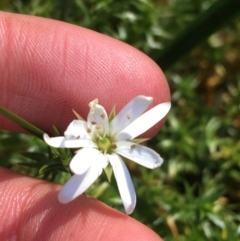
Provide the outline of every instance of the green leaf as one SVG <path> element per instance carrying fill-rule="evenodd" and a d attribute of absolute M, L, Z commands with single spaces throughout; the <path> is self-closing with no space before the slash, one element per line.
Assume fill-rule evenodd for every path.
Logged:
<path fill-rule="evenodd" d="M 24 162 L 20 162 L 16 163 L 16 164 L 28 167 L 38 168 L 42 166 L 41 165 L 40 163 L 36 163 L 30 162 L 32 163 Z"/>
<path fill-rule="evenodd" d="M 111 165 L 108 165 L 104 170 L 105 173 L 109 182 L 111 182 L 112 172 L 113 172 L 112 169 Z"/>
<path fill-rule="evenodd" d="M 110 184 L 108 182 L 104 182 L 102 183 L 93 190 L 90 195 L 94 197 L 95 198 L 99 198 L 109 186 Z"/>
<path fill-rule="evenodd" d="M 81 120 L 85 120 L 73 109 L 72 110 L 73 112 L 77 118 L 77 119 Z"/>
<path fill-rule="evenodd" d="M 56 126 L 53 125 L 53 129 L 56 136 L 61 136 L 60 130 L 58 130 Z"/>
<path fill-rule="evenodd" d="M 114 105 L 109 115 L 109 122 L 110 122 L 115 118 L 116 114 L 115 105 Z"/>
<path fill-rule="evenodd" d="M 135 139 L 129 140 L 132 142 L 138 144 L 148 141 L 150 138 L 138 138 L 140 139 Z"/>
<path fill-rule="evenodd" d="M 46 153 L 36 152 L 22 152 L 21 155 L 31 159 L 40 163 L 45 163 L 47 162 L 47 158 L 45 154 Z"/>
<path fill-rule="evenodd" d="M 68 172 L 62 165 L 62 164 L 58 162 L 56 163 L 52 163 L 48 165 L 43 165 L 39 170 L 39 175 L 41 175 L 47 172 L 52 172 L 61 171 Z"/>

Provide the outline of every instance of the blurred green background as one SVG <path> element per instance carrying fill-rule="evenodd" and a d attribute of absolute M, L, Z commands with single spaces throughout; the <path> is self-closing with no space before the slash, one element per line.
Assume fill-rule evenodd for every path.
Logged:
<path fill-rule="evenodd" d="M 163 237 L 165 241 L 206 240 L 227 240 L 231 241 L 240 240 L 240 88 L 240 15 L 238 11 L 240 1 L 231 0 L 146 0 L 51 0 L 3 0 L 0 4 L 0 10 L 42 16 L 81 25 L 121 40 L 143 51 L 157 62 L 163 69 L 168 79 L 172 94 L 172 108 L 167 122 L 158 135 L 146 144 L 159 152 L 165 161 L 162 167 L 152 171 L 128 161 L 128 165 L 133 179 L 137 194 L 137 206 L 132 216 L 148 226 Z M 31 175 L 38 175 L 38 165 L 42 167 L 40 177 L 60 183 L 64 183 L 69 174 L 59 172 L 55 173 L 48 172 L 48 150 L 45 144 L 35 137 L 1 131 L 0 138 L 0 155 L 1 165 Z M 104 176 L 88 190 L 89 194 L 102 200 L 113 207 L 123 211 L 120 197 L 115 183 L 108 184 Z M 20 162 L 28 163 L 29 167 L 22 166 Z"/>

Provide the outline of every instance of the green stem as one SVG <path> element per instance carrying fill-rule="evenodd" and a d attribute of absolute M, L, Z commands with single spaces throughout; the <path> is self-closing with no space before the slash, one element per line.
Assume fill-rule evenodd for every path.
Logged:
<path fill-rule="evenodd" d="M 0 113 L 17 124 L 23 128 L 27 131 L 36 136 L 42 139 L 44 132 L 35 126 L 28 122 L 22 118 L 13 113 L 2 106 L 0 104 Z"/>
<path fill-rule="evenodd" d="M 219 0 L 214 4 L 206 11 L 203 13 L 193 22 L 186 28 L 161 52 L 159 57 L 156 61 L 163 70 L 165 70 L 172 66 L 175 62 L 185 54 L 191 50 L 202 41 L 212 34 L 217 30 L 231 18 L 237 14 L 240 10 L 240 0 Z"/>

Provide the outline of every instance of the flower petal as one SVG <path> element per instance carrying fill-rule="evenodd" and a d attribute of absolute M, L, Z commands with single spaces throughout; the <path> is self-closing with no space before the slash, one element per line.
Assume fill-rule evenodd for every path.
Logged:
<path fill-rule="evenodd" d="M 148 168 L 153 169 L 160 166 L 163 162 L 163 160 L 159 154 L 151 149 L 142 145 L 139 145 L 131 142 L 125 141 L 121 141 L 116 143 L 117 147 L 115 150 L 115 152 L 127 158 L 128 159 Z"/>
<path fill-rule="evenodd" d="M 109 129 L 108 115 L 107 114 L 105 110 L 101 105 L 97 104 L 98 103 L 97 100 L 93 100 L 95 101 L 90 102 L 89 107 L 90 105 L 90 111 L 88 115 L 87 120 L 88 124 L 90 123 L 94 126 L 103 127 L 103 129 L 108 131 Z"/>
<path fill-rule="evenodd" d="M 116 116 L 110 123 L 111 135 L 114 135 L 115 133 L 119 133 L 130 124 L 144 112 L 149 106 L 152 101 L 153 98 L 151 97 L 141 96 L 137 96 L 128 103 Z"/>
<path fill-rule="evenodd" d="M 50 138 L 46 132 L 43 136 L 44 141 L 49 145 L 56 148 L 72 148 L 89 147 L 96 147 L 96 145 L 92 140 L 84 139 L 79 139 L 73 138 L 69 139 L 65 137 L 56 137 Z"/>
<path fill-rule="evenodd" d="M 80 149 L 72 159 L 69 166 L 71 170 L 74 174 L 78 174 L 78 175 L 82 174 L 88 170 L 91 166 L 95 165 L 96 161 L 98 165 L 99 165 L 103 168 L 105 168 L 107 164 L 107 157 L 103 155 L 100 151 L 94 148 L 82 148 L 84 149 Z"/>
<path fill-rule="evenodd" d="M 169 111 L 171 106 L 171 102 L 166 102 L 158 105 L 146 112 L 129 125 L 118 135 L 117 139 L 119 140 L 123 140 L 132 139 L 138 136 L 146 131 L 161 120 L 163 118 L 164 118 Z"/>
<path fill-rule="evenodd" d="M 87 139 L 91 139 L 91 137 L 87 130 L 88 130 L 87 126 L 87 122 L 82 120 L 75 120 L 71 122 L 67 128 L 67 129 L 64 133 L 64 135 L 68 138 L 74 137 L 76 138 Z"/>
<path fill-rule="evenodd" d="M 125 210 L 127 214 L 131 214 L 133 211 L 135 207 L 136 203 L 136 196 L 133 184 L 128 170 L 125 164 L 121 158 L 121 157 L 114 153 L 110 155 L 108 155 L 110 163 L 111 163 L 118 187 L 123 203 Z"/>
<path fill-rule="evenodd" d="M 59 193 L 58 196 L 58 200 L 62 203 L 67 203 L 73 200 L 87 190 L 90 185 L 97 179 L 102 172 L 102 170 L 101 166 L 96 164 L 90 168 L 84 173 L 81 175 L 73 175 L 62 188 Z"/>

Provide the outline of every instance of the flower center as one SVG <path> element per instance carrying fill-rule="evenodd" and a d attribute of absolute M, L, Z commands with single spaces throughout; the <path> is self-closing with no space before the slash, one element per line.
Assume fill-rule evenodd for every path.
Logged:
<path fill-rule="evenodd" d="M 112 146 L 112 143 L 108 137 L 99 137 L 97 141 L 98 146 L 99 150 L 103 151 L 104 153 L 109 152 Z"/>

